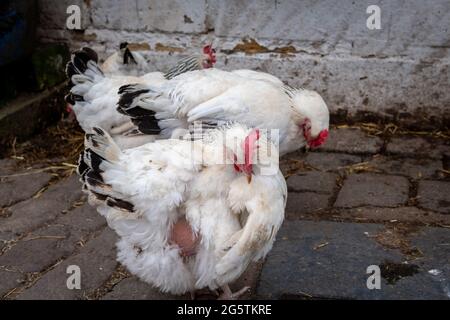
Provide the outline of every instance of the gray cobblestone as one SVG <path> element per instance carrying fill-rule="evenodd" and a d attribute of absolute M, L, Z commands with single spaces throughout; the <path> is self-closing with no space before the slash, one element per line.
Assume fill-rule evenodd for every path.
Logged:
<path fill-rule="evenodd" d="M 86 204 L 81 207 L 74 209 L 67 214 L 56 219 L 51 225 L 43 227 L 30 233 L 13 245 L 12 248 L 0 256 L 0 265 L 7 269 L 19 271 L 9 276 L 12 277 L 16 276 L 15 281 L 9 283 L 16 284 L 23 280 L 26 273 L 37 273 L 52 265 L 60 259 L 69 256 L 75 250 L 77 246 L 82 246 L 88 235 L 106 224 L 105 220 L 91 207 Z M 12 289 L 5 285 L 0 294 L 4 294 L 6 289 Z"/>
<path fill-rule="evenodd" d="M 76 175 L 72 176 L 56 184 L 52 185 L 38 199 L 30 199 L 19 203 L 9 208 L 11 215 L 3 220 L 0 226 L 0 238 L 4 240 L 12 237 L 16 234 L 20 234 L 38 227 L 56 218 L 63 210 L 67 210 L 76 200 L 80 199 L 82 194 L 81 190 L 81 186 Z"/>
<path fill-rule="evenodd" d="M 25 175 L 18 175 L 10 177 L 5 177 L 0 179 L 0 207 L 5 207 L 17 202 L 25 200 L 31 197 L 44 187 L 50 180 L 52 176 L 48 173 L 43 172 L 34 173 Z M 25 172 L 21 172 L 18 174 L 27 173 Z"/>
<path fill-rule="evenodd" d="M 310 192 L 304 192 L 300 193 L 289 193 L 287 202 L 286 207 L 286 217 L 289 219 L 296 219 L 300 215 L 322 210 L 328 207 L 328 202 L 331 196 L 329 195 Z"/>
<path fill-rule="evenodd" d="M 290 191 L 308 191 L 331 194 L 336 186 L 336 180 L 338 176 L 336 174 L 314 171 L 310 171 L 308 172 L 300 173 L 290 176 L 287 180 L 287 186 Z"/>
<path fill-rule="evenodd" d="M 307 154 L 305 159 L 308 164 L 319 170 L 326 171 L 335 171 L 343 167 L 351 165 L 362 162 L 362 158 L 359 156 L 346 154 L 336 153 L 315 152 L 311 152 Z"/>
<path fill-rule="evenodd" d="M 382 145 L 382 141 L 379 137 L 370 136 L 358 129 L 331 129 L 329 137 L 323 146 L 319 149 L 323 151 L 336 152 L 343 152 L 353 154 L 374 154 L 379 152 Z"/>
<path fill-rule="evenodd" d="M 436 177 L 442 168 L 442 162 L 438 160 L 426 159 L 391 159 L 387 157 L 381 156 L 377 156 L 373 158 L 368 160 L 371 167 L 372 165 L 374 169 L 380 170 L 388 174 L 403 175 L 408 176 L 415 179 L 425 179 L 429 178 Z"/>
<path fill-rule="evenodd" d="M 379 207 L 362 207 L 358 208 L 342 210 L 339 213 L 339 217 L 356 219 L 359 221 L 388 221 L 393 223 L 398 222 L 411 222 L 413 223 L 419 221 L 425 224 L 450 225 L 450 215 L 436 213 L 420 209 L 416 207 L 381 208 Z"/>
<path fill-rule="evenodd" d="M 418 200 L 421 207 L 432 210 L 440 212 L 446 214 L 450 214 L 450 182 L 438 181 L 422 181 L 419 183 L 418 194 Z"/>
<path fill-rule="evenodd" d="M 449 154 L 450 150 L 450 146 L 443 143 L 443 141 L 433 140 L 430 142 L 423 138 L 419 137 L 394 137 L 387 145 L 386 150 L 388 154 L 400 155 L 404 156 L 413 157 L 419 157 L 426 158 L 441 159 L 443 154 Z"/>
<path fill-rule="evenodd" d="M 178 296 L 174 296 L 169 294 L 165 294 L 148 284 L 140 280 L 136 277 L 131 277 L 123 280 L 115 286 L 114 286 L 113 290 L 105 295 L 101 300 L 162 300 L 185 299 L 189 299 L 189 295 Z"/>
<path fill-rule="evenodd" d="M 15 288 L 19 286 L 23 283 L 25 279 L 25 275 L 19 271 L 13 270 L 4 266 L 0 266 L 0 298 L 1 298 L 6 295 L 10 292 Z"/>
<path fill-rule="evenodd" d="M 117 264 L 115 247 L 116 235 L 110 228 L 106 228 L 99 236 L 91 240 L 85 247 L 80 250 L 80 253 L 69 258 L 44 275 L 37 282 L 34 286 L 26 290 L 18 296 L 18 299 L 79 299 L 84 298 L 91 292 L 102 285 L 109 277 L 113 272 Z M 75 265 L 80 267 L 81 275 L 81 290 L 74 289 L 72 290 L 68 289 L 66 283 L 69 276 L 66 271 L 69 265 Z"/>
<path fill-rule="evenodd" d="M 404 266 L 405 257 L 397 250 L 382 247 L 372 236 L 383 230 L 383 225 L 345 223 L 300 221 L 293 221 L 284 224 L 277 237 L 277 241 L 265 262 L 257 291 L 259 297 L 268 299 L 277 298 L 304 298 L 385 299 L 448 299 L 450 269 L 448 265 L 449 247 L 440 245 L 450 241 L 450 229 L 425 228 L 419 233 L 413 236 L 412 243 L 425 255 L 419 260 L 409 262 L 405 268 L 413 268 L 411 275 L 382 273 L 381 290 L 369 290 L 366 285 L 368 275 L 366 271 L 369 265 L 385 265 Z M 439 270 L 439 276 L 434 276 L 427 272 L 432 269 Z M 387 282 L 394 276 L 399 277 L 393 282 Z"/>
<path fill-rule="evenodd" d="M 335 205 L 335 207 L 344 207 L 348 208 L 362 206 L 366 205 L 388 207 L 405 204 L 408 199 L 409 183 L 407 179 L 403 177 L 383 175 L 367 174 L 351 174 L 345 181 L 343 186 L 338 195 Z"/>

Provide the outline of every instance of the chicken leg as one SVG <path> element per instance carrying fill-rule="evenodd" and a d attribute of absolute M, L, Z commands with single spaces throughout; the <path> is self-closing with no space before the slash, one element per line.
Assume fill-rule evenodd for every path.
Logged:
<path fill-rule="evenodd" d="M 250 288 L 249 286 L 246 286 L 241 289 L 238 291 L 233 293 L 228 285 L 227 284 L 220 287 L 222 288 L 223 292 L 218 298 L 218 300 L 236 300 L 241 296 L 247 292 Z"/>

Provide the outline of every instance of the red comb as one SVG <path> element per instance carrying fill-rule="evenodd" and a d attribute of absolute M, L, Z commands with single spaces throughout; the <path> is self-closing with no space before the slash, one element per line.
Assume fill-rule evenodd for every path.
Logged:
<path fill-rule="evenodd" d="M 317 147 L 323 144 L 328 137 L 329 131 L 325 129 L 326 130 L 323 130 L 319 133 L 318 137 L 309 143 L 311 147 Z"/>
<path fill-rule="evenodd" d="M 211 53 L 212 47 L 212 45 L 207 45 L 203 47 L 203 53 L 207 54 Z"/>
<path fill-rule="evenodd" d="M 213 45 L 207 45 L 203 47 L 203 53 L 209 55 L 212 64 L 216 63 L 216 58 L 215 54 L 216 50 L 211 46 Z"/>

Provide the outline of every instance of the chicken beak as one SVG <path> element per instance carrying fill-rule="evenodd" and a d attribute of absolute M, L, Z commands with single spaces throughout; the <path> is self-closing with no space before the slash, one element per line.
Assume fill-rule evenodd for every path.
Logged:
<path fill-rule="evenodd" d="M 250 184 L 252 180 L 252 174 L 248 174 L 247 176 L 247 180 L 248 184 Z"/>

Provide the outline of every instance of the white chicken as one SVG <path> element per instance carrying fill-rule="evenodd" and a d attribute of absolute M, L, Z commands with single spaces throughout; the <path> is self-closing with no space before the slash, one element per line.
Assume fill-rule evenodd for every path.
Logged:
<path fill-rule="evenodd" d="M 278 167 L 278 150 L 264 132 L 237 124 L 232 124 L 207 131 L 202 139 L 194 141 L 174 139 L 160 140 L 131 149 L 121 151 L 105 131 L 99 128 L 93 128 L 94 134 L 86 134 L 86 151 L 80 159 L 78 171 L 84 182 L 84 189 L 89 195 L 89 200 L 106 219 L 119 236 L 118 246 L 118 260 L 135 275 L 165 292 L 180 294 L 207 287 L 213 290 L 221 286 L 224 291 L 222 298 L 236 298 L 248 288 L 233 294 L 227 285 L 240 276 L 251 261 L 255 261 L 265 256 L 271 248 L 283 220 L 287 194 L 286 183 Z"/>
<path fill-rule="evenodd" d="M 105 75 L 109 76 L 112 75 L 123 75 L 140 76 L 145 74 L 151 71 L 150 66 L 145 59 L 140 53 L 135 51 L 131 51 L 127 42 L 122 42 L 119 47 L 119 50 L 110 56 L 105 60 L 101 66 L 101 69 Z"/>
<path fill-rule="evenodd" d="M 130 116 L 138 130 L 143 133 L 152 134 L 159 134 L 163 137 L 177 136 L 196 120 L 212 125 L 230 121 L 236 121 L 252 127 L 257 127 L 271 129 L 279 129 L 280 147 L 280 153 L 284 154 L 298 149 L 304 146 L 317 147 L 324 143 L 328 135 L 329 121 L 329 112 L 327 106 L 322 98 L 317 92 L 304 89 L 297 89 L 290 87 L 274 76 L 264 73 L 248 70 L 238 70 L 229 72 L 217 69 L 195 71 L 180 75 L 159 85 L 145 83 L 126 85 L 120 88 L 121 97 L 117 109 L 122 113 Z"/>
<path fill-rule="evenodd" d="M 132 82 L 142 82 L 159 85 L 177 75 L 192 70 L 212 67 L 216 61 L 214 51 L 210 46 L 205 46 L 202 54 L 187 57 L 181 60 L 166 73 L 158 72 L 148 73 L 140 77 L 126 76 L 106 76 L 97 64 L 98 58 L 96 52 L 89 48 L 83 48 L 75 52 L 71 60 L 67 65 L 66 72 L 72 86 L 66 100 L 71 106 L 80 125 L 85 132 L 89 132 L 93 126 L 100 126 L 112 135 L 121 148 L 129 148 L 154 140 L 151 136 L 139 134 L 135 135 L 121 135 L 133 126 L 129 118 L 116 111 L 116 104 L 119 99 L 118 90 L 122 85 Z"/>

